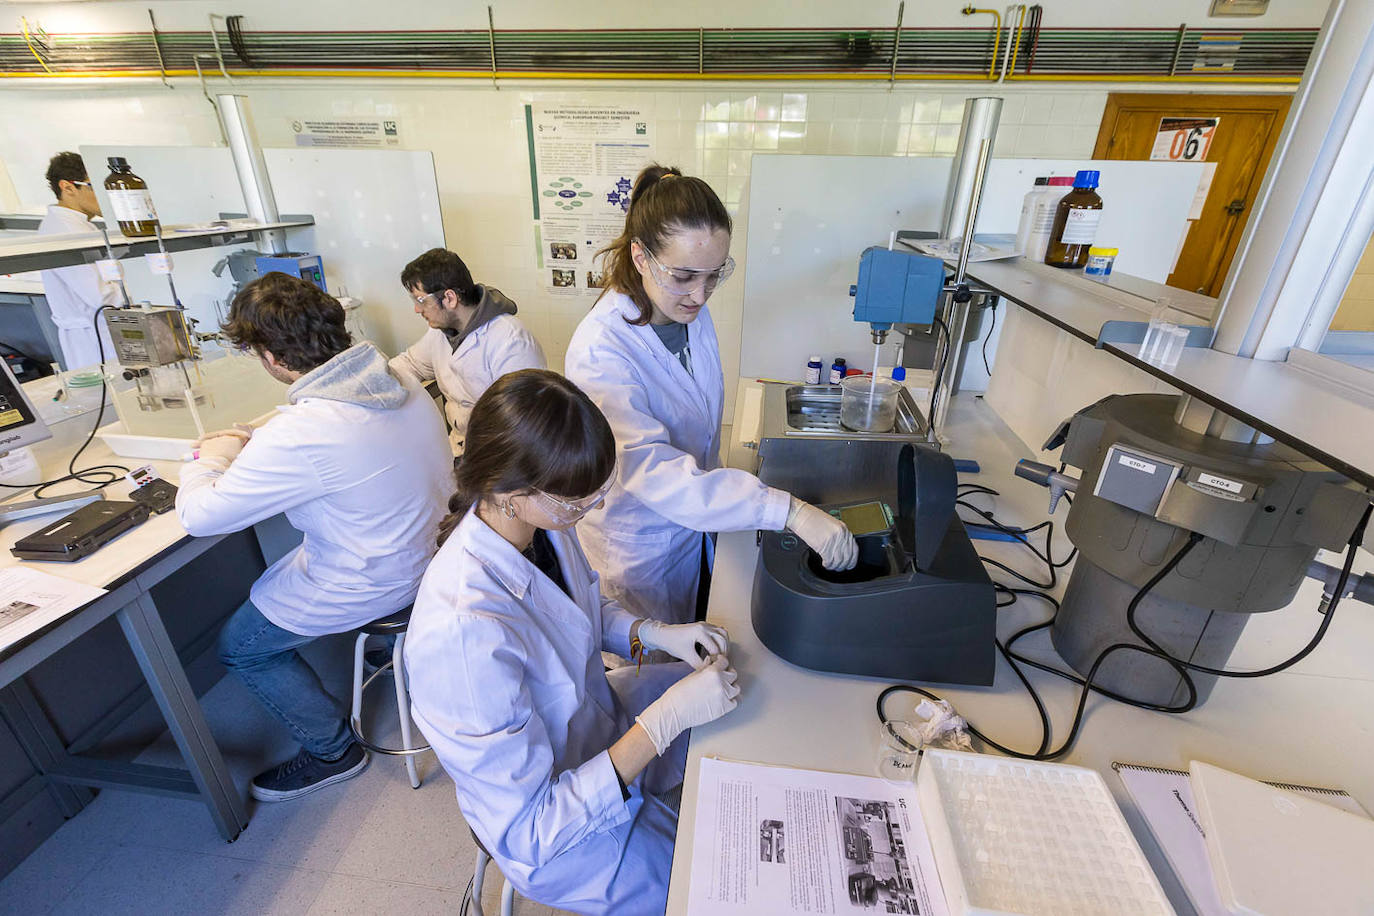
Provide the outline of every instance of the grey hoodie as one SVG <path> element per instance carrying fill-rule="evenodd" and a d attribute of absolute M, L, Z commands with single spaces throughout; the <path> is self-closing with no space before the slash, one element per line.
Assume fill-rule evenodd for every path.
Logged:
<path fill-rule="evenodd" d="M 472 318 L 461 331 L 446 329 L 442 330 L 455 353 L 465 337 L 493 319 L 506 314 L 513 315 L 517 314 L 517 304 L 497 288 L 476 284 L 482 294 Z"/>
<path fill-rule="evenodd" d="M 289 387 L 287 395 L 288 403 L 293 404 L 304 398 L 319 398 L 355 404 L 374 409 L 397 409 L 406 402 L 410 391 L 389 371 L 387 358 L 370 342 L 364 341 L 349 348 L 302 376 Z"/>

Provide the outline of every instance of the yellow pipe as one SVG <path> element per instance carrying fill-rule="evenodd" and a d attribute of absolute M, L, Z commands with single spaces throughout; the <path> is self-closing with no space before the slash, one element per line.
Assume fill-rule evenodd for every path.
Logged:
<path fill-rule="evenodd" d="M 30 35 L 26 17 L 21 17 L 21 25 L 24 39 L 27 46 L 31 53 L 47 73 L 52 73 L 52 70 L 38 53 L 33 44 Z"/>
<path fill-rule="evenodd" d="M 998 53 L 1000 45 L 1001 17 L 999 12 L 993 9 L 975 8 L 971 3 L 961 11 L 963 15 L 984 14 L 991 14 L 994 18 L 994 45 L 991 64 L 988 75 L 988 79 L 995 79 Z"/>
<path fill-rule="evenodd" d="M 629 72 L 506 71 L 496 73 L 499 79 L 705 81 L 859 81 L 888 82 L 891 77 L 887 74 L 816 73 L 798 74 L 723 73 L 715 74 Z M 1184 75 L 1105 74 L 1032 74 L 1017 76 L 1017 80 L 1094 82 L 1231 83 L 1297 84 L 1301 77 L 1255 76 L 1210 74 Z M 492 71 L 380 70 L 281 70 L 270 71 L 230 69 L 230 76 L 269 79 L 279 77 L 302 78 L 396 78 L 429 79 L 492 79 Z M 0 71 L 0 79 L 158 79 L 158 73 L 144 70 L 108 70 L 104 71 L 51 71 L 44 73 L 25 71 Z M 969 74 L 941 73 L 897 74 L 898 81 L 975 81 Z M 195 70 L 168 70 L 167 77 L 194 77 Z"/>
<path fill-rule="evenodd" d="M 1025 4 L 1021 4 L 1017 27 L 1013 41 L 1012 56 L 1006 75 L 1004 76 L 1014 78 L 1016 62 L 1019 50 L 1019 46 L 1027 12 L 1027 8 Z"/>

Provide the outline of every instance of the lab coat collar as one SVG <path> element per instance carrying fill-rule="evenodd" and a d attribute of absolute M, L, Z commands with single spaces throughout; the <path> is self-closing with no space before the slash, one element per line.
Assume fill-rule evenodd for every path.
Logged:
<path fill-rule="evenodd" d="M 93 231 L 99 229 L 87 216 L 79 211 L 57 204 L 49 204 L 47 208 L 47 216 L 54 221 L 61 223 L 63 227 L 75 232 Z"/>
<path fill-rule="evenodd" d="M 467 552 L 494 576 L 509 593 L 518 600 L 522 600 L 529 590 L 536 570 L 533 564 L 513 545 L 481 519 L 474 505 L 460 523 L 455 535 L 462 534 Z"/>
<path fill-rule="evenodd" d="M 702 320 L 706 317 L 707 310 L 704 306 L 696 320 L 687 326 L 687 337 L 693 371 L 689 373 L 676 356 L 670 352 L 650 325 L 630 325 L 641 341 L 670 375 L 674 375 L 681 386 L 693 394 L 697 406 L 709 417 L 709 404 L 697 376 L 703 371 L 701 363 L 703 348 L 697 344 Z"/>

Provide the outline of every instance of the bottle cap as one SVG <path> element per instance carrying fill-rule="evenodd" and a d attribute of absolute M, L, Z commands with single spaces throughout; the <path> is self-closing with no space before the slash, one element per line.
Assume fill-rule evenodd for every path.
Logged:
<path fill-rule="evenodd" d="M 1034 182 L 1034 186 L 1048 186 L 1050 178 L 1046 176 L 1037 177 Z"/>
<path fill-rule="evenodd" d="M 891 377 L 895 381 L 904 381 L 906 376 L 905 368 L 900 366 L 893 368 Z"/>
<path fill-rule="evenodd" d="M 818 355 L 813 355 L 809 357 L 809 362 L 812 363 L 820 364 L 822 358 Z"/>
<path fill-rule="evenodd" d="M 124 157 L 111 156 L 107 160 L 109 167 L 113 170 L 120 170 L 128 168 L 127 159 Z"/>
<path fill-rule="evenodd" d="M 1054 187 L 1072 186 L 1075 180 L 1067 176 L 1051 176 L 1048 181 L 1048 185 Z"/>
<path fill-rule="evenodd" d="M 1097 247 L 1089 247 L 1089 256 L 1102 257 L 1116 257 L 1119 253 L 1119 248 Z"/>
<path fill-rule="evenodd" d="M 834 361 L 834 365 L 842 366 L 846 365 L 846 360 L 842 357 L 836 357 Z"/>
<path fill-rule="evenodd" d="M 1098 170 L 1081 170 L 1078 171 L 1073 183 L 1074 188 L 1094 189 L 1099 185 L 1100 173 Z"/>

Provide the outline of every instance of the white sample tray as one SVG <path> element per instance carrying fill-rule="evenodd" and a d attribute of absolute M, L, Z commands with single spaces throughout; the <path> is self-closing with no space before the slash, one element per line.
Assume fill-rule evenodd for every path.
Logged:
<path fill-rule="evenodd" d="M 1171 916 L 1174 912 L 1100 774 L 1081 767 L 939 750 L 926 750 L 917 775 L 918 796 L 950 911 L 957 916 Z"/>

